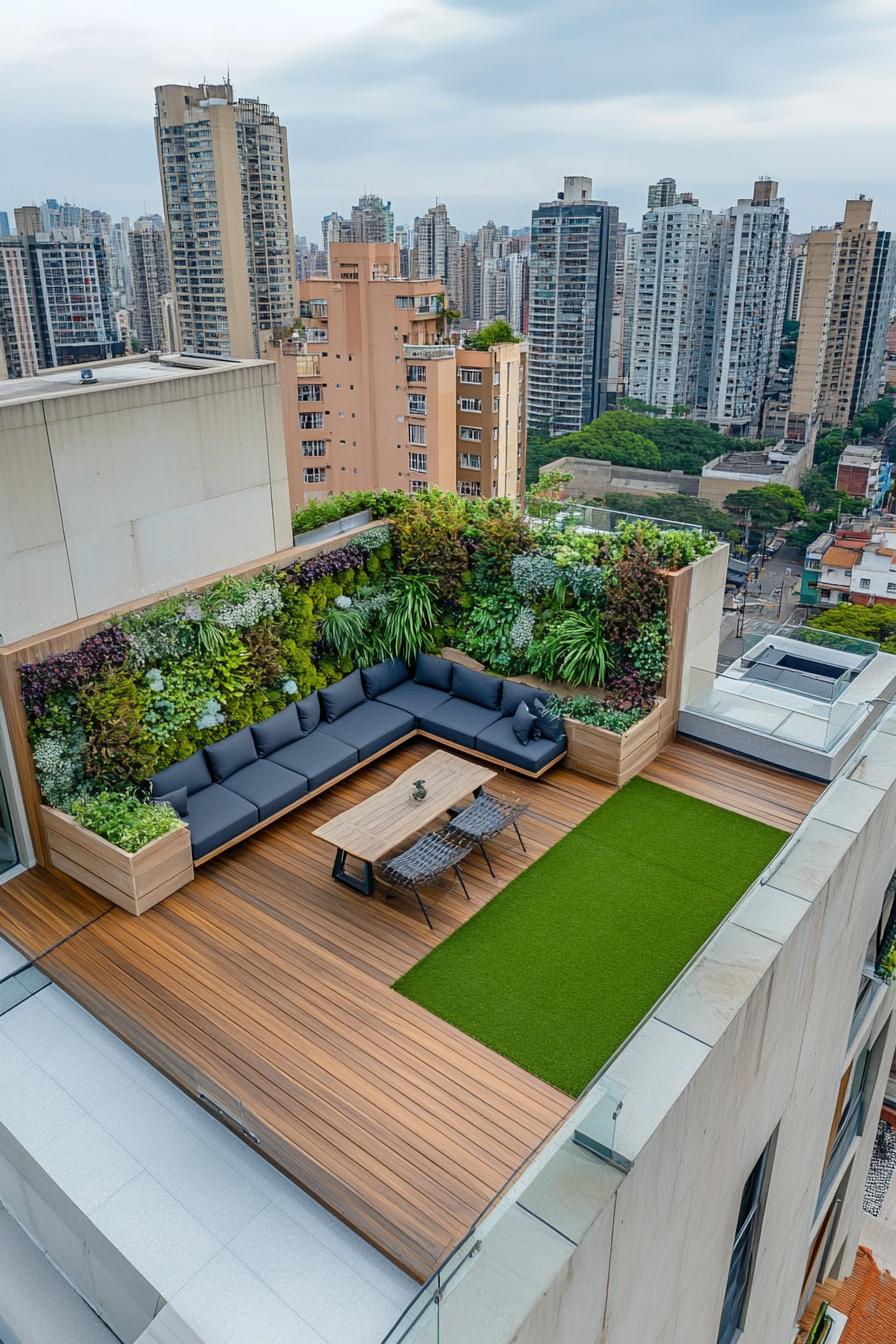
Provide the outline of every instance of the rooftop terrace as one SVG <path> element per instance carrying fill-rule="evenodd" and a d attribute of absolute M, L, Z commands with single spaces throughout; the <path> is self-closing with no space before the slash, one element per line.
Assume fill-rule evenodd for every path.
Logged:
<path fill-rule="evenodd" d="M 429 931 L 410 897 L 367 900 L 332 884 L 331 851 L 311 834 L 322 822 L 386 784 L 428 750 L 416 742 L 399 749 L 206 866 L 191 884 L 137 921 L 61 876 L 37 868 L 7 883 L 0 893 L 0 933 L 36 961 L 45 973 L 192 1095 L 200 1097 L 294 1179 L 385 1254 L 422 1281 L 434 1271 L 572 1108 L 570 1097 L 392 989 L 392 985 L 610 797 L 615 791 L 561 766 L 543 780 L 499 780 L 498 792 L 519 792 L 530 807 L 523 823 L 527 854 L 512 840 L 493 843 L 494 880 L 478 857 L 465 865 L 472 902 L 448 886 L 430 901 L 434 930 Z M 701 747 L 675 742 L 643 772 L 649 780 L 787 831 L 795 829 L 820 792 L 820 786 Z M 640 981 L 640 948 L 605 968 L 605 991 L 611 998 Z M 648 983 L 634 1015 L 646 1015 L 676 976 L 673 968 L 662 985 Z M 705 930 L 684 951 L 685 960 L 698 952 Z M 645 854 L 662 839 L 646 835 Z M 594 1058 L 595 1072 L 608 1062 L 605 1053 Z"/>

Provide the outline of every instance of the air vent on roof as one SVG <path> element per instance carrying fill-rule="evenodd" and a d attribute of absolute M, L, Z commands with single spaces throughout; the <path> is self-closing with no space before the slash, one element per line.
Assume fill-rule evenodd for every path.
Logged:
<path fill-rule="evenodd" d="M 80 375 L 80 379 L 83 384 L 93 383 L 97 381 L 93 372 L 92 369 L 86 368 L 81 370 Z"/>

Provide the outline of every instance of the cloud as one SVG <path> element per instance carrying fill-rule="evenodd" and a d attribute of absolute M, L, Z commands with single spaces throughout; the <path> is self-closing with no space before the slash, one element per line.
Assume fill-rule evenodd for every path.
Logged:
<path fill-rule="evenodd" d="M 62 193 L 130 215 L 159 200 L 151 121 L 153 85 L 216 76 L 230 63 L 236 91 L 266 99 L 288 127 L 297 223 L 315 239 L 324 210 L 347 208 L 365 186 L 393 199 L 398 218 L 409 221 L 437 197 L 447 202 L 454 221 L 470 230 L 489 216 L 520 226 L 538 201 L 555 195 L 565 172 L 590 173 L 597 193 L 619 204 L 625 218 L 638 220 L 649 181 L 668 173 L 716 209 L 730 203 L 762 173 L 778 177 L 798 228 L 838 218 L 844 197 L 862 190 L 876 197 L 878 218 L 896 223 L 896 189 L 887 170 L 896 122 L 882 53 L 896 40 L 893 0 L 737 0 L 725 6 L 709 0 L 628 0 L 559 0 L 342 0 L 338 6 L 296 6 L 293 0 L 268 0 L 263 25 L 244 4 L 182 6 L 181 0 L 160 0 L 150 9 L 98 0 L 75 19 L 65 0 L 37 0 L 0 54 L 0 114 L 6 131 L 2 170 L 7 209 L 23 200 Z M 177 59 L 171 62 L 171 32 L 177 32 Z"/>

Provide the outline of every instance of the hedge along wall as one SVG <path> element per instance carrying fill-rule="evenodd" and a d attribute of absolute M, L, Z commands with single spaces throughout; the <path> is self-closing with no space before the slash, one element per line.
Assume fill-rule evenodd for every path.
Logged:
<path fill-rule="evenodd" d="M 216 574 L 197 579 L 193 584 L 181 586 L 164 595 L 154 594 L 131 602 L 114 611 L 105 611 L 41 634 L 0 648 L 0 698 L 9 734 L 12 762 L 20 788 L 35 859 L 45 865 L 48 861 L 48 850 L 40 808 L 41 794 L 37 781 L 29 736 L 29 725 L 23 702 L 19 666 L 43 661 L 78 650 L 90 637 L 106 630 L 113 619 L 144 611 L 171 597 L 189 592 L 200 593 L 229 575 Z M 375 523 L 328 542 L 297 546 L 239 567 L 232 576 L 241 580 L 252 579 L 268 568 L 279 569 L 311 560 L 353 543 L 382 524 Z"/>
<path fill-rule="evenodd" d="M 200 748 L 269 715 L 359 666 L 424 646 L 458 645 L 500 674 L 534 673 L 577 683 L 602 683 L 613 710 L 637 717 L 650 707 L 665 672 L 667 640 L 663 565 L 684 563 L 713 543 L 688 533 L 628 528 L 611 537 L 532 529 L 503 501 L 478 502 L 431 492 L 403 502 L 392 527 L 374 526 L 318 550 L 318 554 L 244 575 L 225 575 L 196 592 L 171 595 L 135 611 L 117 614 L 81 641 L 21 667 L 21 690 L 40 788 L 46 802 L 67 811 L 79 794 L 140 789 L 154 772 Z M 606 661 L 592 657 L 595 644 L 603 645 Z"/>

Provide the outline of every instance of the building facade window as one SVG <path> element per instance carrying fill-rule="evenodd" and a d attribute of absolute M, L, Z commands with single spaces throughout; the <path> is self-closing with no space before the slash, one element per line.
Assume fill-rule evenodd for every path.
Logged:
<path fill-rule="evenodd" d="M 326 440 L 320 439 L 302 440 L 302 455 L 305 457 L 322 457 L 326 455 L 327 448 L 327 444 Z"/>
<path fill-rule="evenodd" d="M 402 295 L 397 295 L 395 298 L 395 307 L 401 309 L 412 309 L 414 306 L 414 300 L 412 296 Z"/>
<path fill-rule="evenodd" d="M 419 452 L 409 452 L 408 458 L 409 460 L 409 470 L 424 473 L 427 471 L 427 454 Z"/>
<path fill-rule="evenodd" d="M 303 479 L 306 484 L 316 484 L 323 483 L 326 479 L 326 467 L 305 467 L 303 471 Z"/>
<path fill-rule="evenodd" d="M 306 340 L 310 343 L 324 343 L 328 341 L 328 331 L 324 328 L 308 327 L 306 330 Z"/>
<path fill-rule="evenodd" d="M 320 384 L 298 383 L 298 398 L 299 402 L 322 402 L 322 389 Z"/>
<path fill-rule="evenodd" d="M 869 578 L 860 578 L 859 585 L 860 589 L 865 590 L 869 590 L 871 585 Z"/>
<path fill-rule="evenodd" d="M 407 369 L 407 381 L 412 384 L 426 384 L 426 369 L 425 365 L 417 364 L 408 364 Z"/>
<path fill-rule="evenodd" d="M 458 372 L 458 378 L 461 383 L 481 385 L 482 381 L 482 371 L 478 369 L 466 368 L 461 367 Z"/>
<path fill-rule="evenodd" d="M 746 1315 L 752 1271 L 757 1251 L 775 1141 L 773 1136 L 748 1177 L 741 1196 L 718 1337 L 718 1344 L 732 1344 L 743 1329 Z"/>
<path fill-rule="evenodd" d="M 408 424 L 408 442 L 414 444 L 425 445 L 426 441 L 426 428 L 424 425 L 412 424 Z"/>
<path fill-rule="evenodd" d="M 481 413 L 482 407 L 481 398 L 460 397 L 459 402 L 459 406 L 462 411 L 470 413 Z"/>
<path fill-rule="evenodd" d="M 481 484 L 477 481 L 467 481 L 463 480 L 458 483 L 458 493 L 463 496 L 481 497 Z"/>
<path fill-rule="evenodd" d="M 408 415 L 423 416 L 427 415 L 427 400 L 425 394 L 417 393 L 408 393 Z"/>
<path fill-rule="evenodd" d="M 300 412 L 300 429 L 306 430 L 323 429 L 324 425 L 324 419 L 322 410 L 315 412 Z"/>
<path fill-rule="evenodd" d="M 481 455 L 472 453 L 461 453 L 459 459 L 459 464 L 462 469 L 481 470 Z"/>
<path fill-rule="evenodd" d="M 412 479 L 409 483 L 409 487 L 410 493 L 418 493 L 424 491 L 428 488 L 428 482 L 417 479 Z"/>
<path fill-rule="evenodd" d="M 466 426 L 459 426 L 459 438 L 463 441 L 480 442 L 482 438 L 482 428 Z"/>

